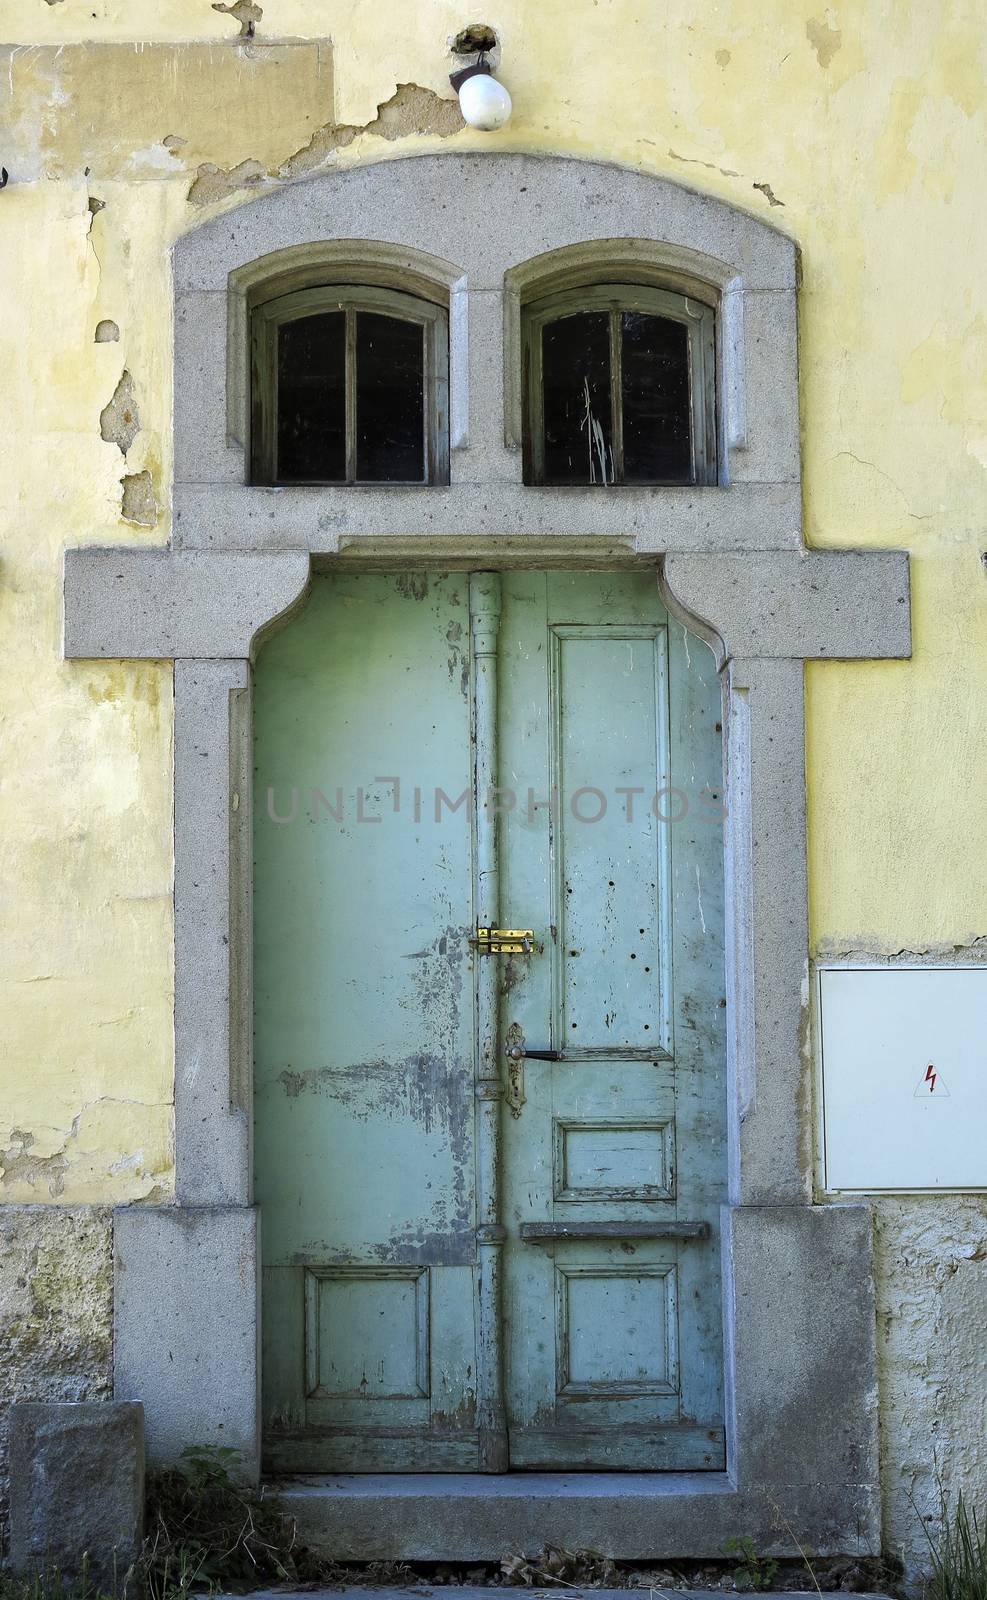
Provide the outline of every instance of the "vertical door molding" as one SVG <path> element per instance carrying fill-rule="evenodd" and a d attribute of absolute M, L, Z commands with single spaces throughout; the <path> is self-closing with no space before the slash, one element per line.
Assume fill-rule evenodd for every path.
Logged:
<path fill-rule="evenodd" d="M 487 1472 L 504 1472 L 508 1465 L 508 1442 L 504 1395 L 502 1250 L 506 1234 L 501 1215 L 501 1150 L 502 1082 L 498 1016 L 500 972 L 496 959 L 477 953 L 475 967 L 477 1034 L 476 1065 L 476 1138 L 478 1291 L 477 1416 L 480 1469 Z M 498 642 L 501 612 L 501 579 L 499 571 L 471 573 L 469 581 L 473 679 L 474 755 L 474 907 L 477 926 L 499 927 L 501 914 L 498 816 L 496 798 L 498 779 Z"/>

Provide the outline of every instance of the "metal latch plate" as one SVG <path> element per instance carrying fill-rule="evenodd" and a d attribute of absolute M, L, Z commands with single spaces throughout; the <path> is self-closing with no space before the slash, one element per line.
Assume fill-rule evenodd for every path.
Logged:
<path fill-rule="evenodd" d="M 477 926 L 475 934 L 468 939 L 470 947 L 480 953 L 486 954 L 499 953 L 519 953 L 530 954 L 533 947 L 533 929 L 502 929 Z"/>

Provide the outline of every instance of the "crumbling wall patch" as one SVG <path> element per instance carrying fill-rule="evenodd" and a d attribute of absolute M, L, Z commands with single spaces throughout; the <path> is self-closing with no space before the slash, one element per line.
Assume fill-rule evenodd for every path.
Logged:
<path fill-rule="evenodd" d="M 124 369 L 112 397 L 100 414 L 100 437 L 106 442 L 116 444 L 125 457 L 140 430 L 140 421 L 132 377 L 129 371 Z"/>
<path fill-rule="evenodd" d="M 307 176 L 327 164 L 334 154 L 364 135 L 392 141 L 414 135 L 448 138 L 465 127 L 457 99 L 443 97 L 417 84 L 400 84 L 389 99 L 378 104 L 376 116 L 363 126 L 328 122 L 319 127 L 308 142 L 271 171 L 257 160 L 245 160 L 225 170 L 212 163 L 201 163 L 189 189 L 188 198 L 191 205 L 202 206 L 216 203 L 241 190 L 255 187 L 269 180 L 289 181 Z"/>
<path fill-rule="evenodd" d="M 6 1545 L 8 1420 L 10 1404 L 17 1400 L 63 1401 L 98 1400 L 112 1398 L 112 1228 L 110 1211 L 104 1208 L 25 1205 L 0 1207 L 0 1395 L 0 1544 Z"/>

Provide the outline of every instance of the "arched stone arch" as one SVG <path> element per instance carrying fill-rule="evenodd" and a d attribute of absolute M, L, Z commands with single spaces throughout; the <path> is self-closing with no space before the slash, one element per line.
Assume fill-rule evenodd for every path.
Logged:
<path fill-rule="evenodd" d="M 796 253 L 793 241 L 731 205 L 653 176 L 603 164 L 540 156 L 442 154 L 334 172 L 283 189 L 210 221 L 175 246 L 175 521 L 169 550 L 68 550 L 65 577 L 65 655 L 75 657 L 162 657 L 175 659 L 176 1206 L 128 1208 L 117 1215 L 116 1395 L 145 1401 L 152 1458 L 170 1459 L 189 1441 L 224 1440 L 257 1460 L 257 1224 L 250 1193 L 249 756 L 250 662 L 256 638 L 304 593 L 311 561 L 478 565 L 652 563 L 669 609 L 716 652 L 724 686 L 729 816 L 731 1072 L 730 1202 L 724 1222 L 729 1468 L 702 1481 L 593 1473 L 580 1480 L 416 1481 L 414 1526 L 408 1524 L 408 1482 L 361 1480 L 293 1504 L 309 1537 L 317 1527 L 339 1555 L 491 1559 L 510 1543 L 596 1544 L 623 1556 L 716 1555 L 739 1526 L 765 1550 L 785 1548 L 773 1504 L 818 1552 L 879 1547 L 873 1312 L 867 1207 L 813 1205 L 807 1029 L 803 665 L 807 657 L 906 657 L 910 649 L 907 557 L 898 551 L 811 551 L 802 544 L 795 305 Z M 394 271 L 458 300 L 450 325 L 458 393 L 450 485 L 432 488 L 254 488 L 245 483 L 243 330 L 251 296 L 302 272 Z M 511 319 L 530 286 L 609 262 L 701 287 L 717 304 L 724 469 L 719 486 L 688 489 L 525 488 L 511 391 L 518 381 Z"/>

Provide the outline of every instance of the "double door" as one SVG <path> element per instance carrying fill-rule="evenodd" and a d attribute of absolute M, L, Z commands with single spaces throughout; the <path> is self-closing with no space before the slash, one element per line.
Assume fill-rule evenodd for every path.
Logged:
<path fill-rule="evenodd" d="M 255 678 L 255 1089 L 257 1197 L 262 1209 L 265 1451 L 269 1468 L 314 1471 L 496 1471 L 511 1468 L 704 1469 L 724 1466 L 718 1211 L 725 1185 L 722 769 L 718 686 L 711 654 L 663 612 L 653 572 L 345 573 L 317 577 L 306 611 L 262 651 Z"/>

